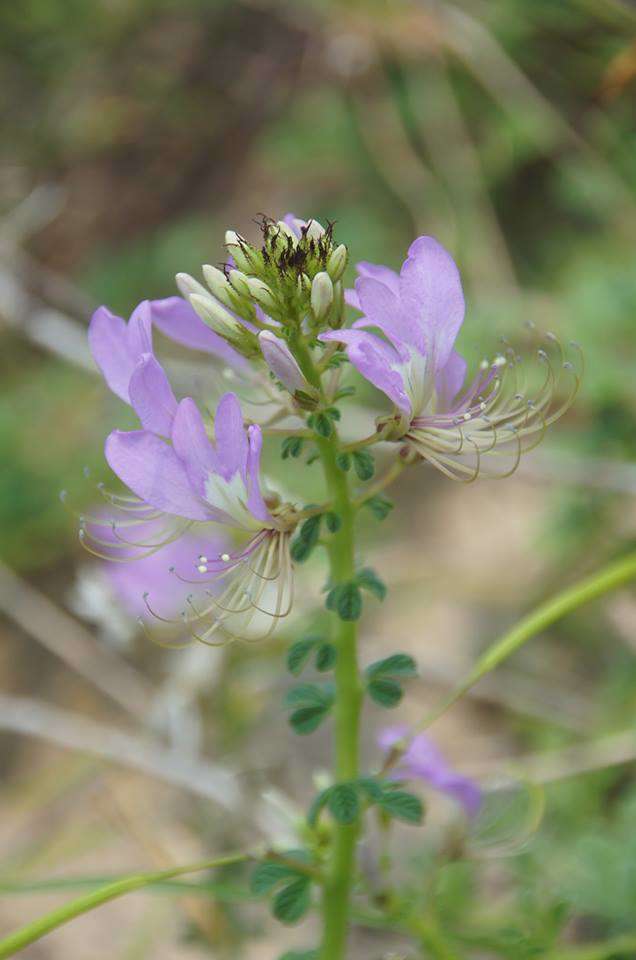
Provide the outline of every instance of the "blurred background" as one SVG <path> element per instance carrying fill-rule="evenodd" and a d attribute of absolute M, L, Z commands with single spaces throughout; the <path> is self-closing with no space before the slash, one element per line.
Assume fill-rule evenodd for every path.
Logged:
<path fill-rule="evenodd" d="M 97 502 L 96 483 L 111 480 L 101 455 L 105 434 L 134 420 L 97 376 L 87 349 L 85 326 L 100 302 L 126 318 L 139 300 L 173 295 L 173 274 L 223 260 L 222 237 L 227 226 L 252 236 L 257 213 L 331 219 L 354 257 L 398 266 L 415 235 L 433 233 L 453 251 L 462 271 L 470 309 L 459 347 L 475 361 L 493 353 L 502 334 L 514 340 L 527 320 L 581 344 L 588 369 L 575 407 L 509 481 L 460 487 L 423 468 L 406 473 L 395 490 L 396 509 L 382 527 L 369 517 L 366 557 L 389 585 L 389 598 L 362 622 L 364 662 L 399 648 L 416 655 L 422 675 L 390 719 L 415 723 L 500 632 L 547 596 L 631 548 L 636 541 L 636 269 L 636 8 L 627 0 L 438 0 L 206 0 L 29 0 L 0 6 L 0 662 L 0 834 L 2 841 L 0 931 L 4 933 L 114 873 L 189 861 L 263 837 L 284 838 L 313 792 L 310 771 L 328 765 L 328 731 L 295 743 L 280 706 L 285 648 L 319 603 L 315 577 L 306 578 L 297 619 L 266 645 L 161 650 L 135 625 L 138 597 L 80 549 L 76 520 L 59 501 L 62 488 L 78 512 Z M 509 781 L 487 829 L 468 828 L 450 800 L 430 795 L 430 830 L 398 832 L 405 881 L 468 957 L 635 958 L 636 850 L 636 598 L 626 589 L 579 611 L 532 642 L 432 729 L 452 764 L 489 788 Z M 230 871 L 218 880 L 126 897 L 63 928 L 22 953 L 32 960 L 236 957 L 272 960 L 295 945 L 312 945 L 312 923 L 287 931 L 271 922 Z M 359 927 L 353 949 L 359 958 L 414 957 L 412 948 Z M 377 708 L 365 720 L 365 763 L 377 764 Z M 613 942 L 603 953 L 578 945 Z"/>

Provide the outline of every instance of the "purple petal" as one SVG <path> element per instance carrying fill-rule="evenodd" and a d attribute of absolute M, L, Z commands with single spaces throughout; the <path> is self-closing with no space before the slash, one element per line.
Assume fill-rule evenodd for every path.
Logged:
<path fill-rule="evenodd" d="M 127 328 L 127 342 L 130 355 L 138 360 L 144 353 L 152 353 L 152 324 L 151 305 L 148 300 L 141 301 L 131 314 Z"/>
<path fill-rule="evenodd" d="M 293 393 L 297 390 L 307 390 L 307 383 L 296 361 L 284 340 L 278 337 L 268 330 L 263 330 L 258 337 L 259 343 L 264 359 L 275 376 Z"/>
<path fill-rule="evenodd" d="M 174 515 L 194 520 L 210 520 L 209 511 L 192 490 L 184 467 L 173 448 L 150 432 L 142 430 L 130 432 L 115 431 L 106 439 L 105 452 L 107 462 L 120 479 L 140 498 L 158 509 Z"/>
<path fill-rule="evenodd" d="M 228 481 L 238 471 L 246 483 L 247 477 L 248 442 L 239 401 L 234 393 L 227 393 L 220 399 L 215 418 L 215 438 L 218 463 L 218 473 Z"/>
<path fill-rule="evenodd" d="M 175 452 L 184 465 L 190 484 L 199 496 L 205 497 L 206 481 L 209 475 L 218 470 L 218 457 L 207 435 L 200 411 L 192 398 L 185 398 L 179 403 L 172 430 L 172 439 Z"/>
<path fill-rule="evenodd" d="M 399 276 L 396 271 L 383 265 L 379 265 L 364 261 L 362 261 L 356 264 L 356 268 L 360 276 L 372 278 L 382 283 L 386 286 L 397 296 L 399 295 Z"/>
<path fill-rule="evenodd" d="M 459 272 L 451 255 L 434 238 L 424 236 L 416 239 L 409 249 L 408 256 L 402 267 L 400 275 L 400 296 L 404 315 L 413 331 L 413 335 L 420 335 L 435 359 L 435 369 L 441 369 L 447 362 L 464 317 L 465 305 Z"/>
<path fill-rule="evenodd" d="M 452 403 L 462 388 L 466 377 L 467 364 L 463 357 L 453 350 L 445 366 L 439 370 L 436 376 L 436 387 L 439 412 L 447 412 L 451 409 Z"/>
<path fill-rule="evenodd" d="M 187 347 L 215 355 L 233 367 L 238 369 L 246 367 L 246 360 L 239 354 L 224 340 L 205 324 L 187 301 L 177 296 L 151 302 L 152 321 L 159 330 L 174 341 Z"/>
<path fill-rule="evenodd" d="M 360 277 L 356 282 L 355 286 L 359 299 L 361 309 L 370 323 L 383 331 L 394 330 L 400 309 L 399 299 L 388 286 L 371 277 Z"/>
<path fill-rule="evenodd" d="M 349 359 L 362 376 L 387 395 L 394 405 L 410 418 L 412 416 L 411 403 L 405 389 L 399 370 L 401 359 L 395 348 L 372 334 L 361 330 L 340 330 L 321 334 L 318 339 L 324 341 L 335 340 L 346 344 Z"/>
<path fill-rule="evenodd" d="M 357 291 L 351 288 L 346 288 L 344 294 L 344 298 L 346 303 L 353 308 L 358 310 L 362 309 Z"/>
<path fill-rule="evenodd" d="M 126 324 L 123 319 L 113 314 L 104 305 L 96 310 L 91 319 L 88 334 L 90 348 L 94 360 L 110 389 L 125 402 L 129 402 L 128 386 L 135 365 L 139 357 L 135 357 L 131 354 L 128 346 Z"/>
<path fill-rule="evenodd" d="M 249 448 L 247 462 L 247 477 L 248 495 L 247 506 L 253 516 L 267 524 L 271 523 L 271 516 L 264 502 L 260 488 L 260 459 L 262 444 L 262 435 L 261 428 L 255 424 L 248 427 L 248 442 Z"/>
<path fill-rule="evenodd" d="M 291 213 L 287 213 L 282 219 L 285 224 L 289 227 L 299 240 L 301 236 L 301 227 L 305 225 L 306 221 L 300 219 Z"/>
<path fill-rule="evenodd" d="M 152 354 L 145 353 L 137 364 L 130 379 L 128 392 L 131 404 L 145 429 L 165 437 L 170 437 L 172 425 L 177 408 L 177 402 L 164 370 Z"/>

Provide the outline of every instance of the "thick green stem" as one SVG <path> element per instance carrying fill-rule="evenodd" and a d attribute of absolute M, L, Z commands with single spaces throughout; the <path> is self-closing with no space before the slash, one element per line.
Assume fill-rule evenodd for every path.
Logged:
<path fill-rule="evenodd" d="M 357 627 L 355 622 L 343 621 L 333 614 L 333 637 L 337 652 L 335 671 L 336 693 L 334 707 L 334 724 L 335 746 L 334 775 L 338 782 L 354 780 L 359 774 L 359 733 L 362 692 L 357 659 Z M 334 827 L 333 848 L 325 879 L 323 897 L 323 933 L 319 960 L 342 960 L 346 955 L 352 882 L 355 872 L 355 856 L 359 825 L 335 823 Z M 341 521 L 340 529 L 332 536 L 328 546 L 331 582 L 334 586 L 352 580 L 355 574 L 354 543 L 354 527 L 355 509 L 351 499 L 347 475 L 338 468 L 336 458 L 339 447 L 335 431 L 331 438 L 314 437 L 321 457 L 329 498 Z M 320 378 L 306 344 L 299 336 L 293 344 L 293 351 L 306 378 L 314 386 L 321 390 Z"/>

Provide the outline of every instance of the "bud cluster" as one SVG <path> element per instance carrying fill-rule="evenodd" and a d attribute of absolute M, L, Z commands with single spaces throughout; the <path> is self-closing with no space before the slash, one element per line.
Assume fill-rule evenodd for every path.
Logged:
<path fill-rule="evenodd" d="M 259 331 L 275 331 L 285 337 L 294 332 L 302 324 L 303 333 L 315 334 L 326 327 L 337 329 L 343 324 L 344 290 L 342 279 L 349 258 L 344 244 L 334 245 L 332 223 L 325 228 L 315 220 L 303 221 L 289 216 L 278 222 L 263 216 L 259 222 L 263 239 L 259 248 L 234 231 L 227 231 L 225 237 L 228 260 L 223 270 L 207 264 L 201 269 L 208 288 L 187 274 L 177 275 L 178 287 L 205 323 L 247 357 L 255 357 L 261 353 L 258 337 Z"/>

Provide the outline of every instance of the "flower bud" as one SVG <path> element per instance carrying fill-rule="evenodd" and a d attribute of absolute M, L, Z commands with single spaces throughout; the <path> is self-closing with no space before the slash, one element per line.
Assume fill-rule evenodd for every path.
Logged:
<path fill-rule="evenodd" d="M 266 310 L 276 309 L 277 304 L 271 290 L 267 284 L 255 277 L 248 277 L 246 280 L 250 294 L 256 302 Z"/>
<path fill-rule="evenodd" d="M 237 267 L 241 270 L 248 273 L 253 271 L 258 262 L 258 255 L 254 248 L 250 246 L 244 238 L 234 231 L 228 230 L 225 235 L 225 244 L 229 252 L 232 256 Z"/>
<path fill-rule="evenodd" d="M 311 281 L 306 273 L 303 273 L 298 276 L 297 281 L 297 286 L 299 295 L 310 294 L 311 290 Z"/>
<path fill-rule="evenodd" d="M 224 338 L 246 356 L 254 356 L 256 352 L 256 341 L 254 335 L 245 327 L 217 301 L 209 295 L 202 296 L 197 293 L 192 293 L 189 298 L 191 304 L 204 323 L 220 336 Z"/>
<path fill-rule="evenodd" d="M 232 309 L 236 307 L 236 301 L 229 284 L 228 280 L 223 272 L 212 265 L 207 264 L 202 267 L 203 275 L 210 290 L 215 297 L 222 303 Z"/>
<path fill-rule="evenodd" d="M 270 369 L 291 393 L 300 390 L 306 392 L 311 389 L 307 383 L 296 361 L 284 340 L 278 337 L 270 331 L 264 330 L 258 334 L 258 341 L 264 358 Z"/>
<path fill-rule="evenodd" d="M 229 282 L 236 292 L 241 296 L 250 296 L 249 284 L 247 276 L 241 271 L 237 269 L 231 269 L 229 272 Z"/>
<path fill-rule="evenodd" d="M 177 286 L 183 297 L 187 300 L 193 293 L 207 298 L 211 297 L 207 289 L 198 281 L 186 273 L 178 273 L 175 278 Z"/>
<path fill-rule="evenodd" d="M 333 299 L 333 283 L 328 273 L 322 271 L 316 274 L 312 282 L 311 291 L 311 305 L 313 313 L 317 320 L 323 320 L 331 306 Z"/>
<path fill-rule="evenodd" d="M 330 254 L 327 261 L 327 271 L 333 282 L 340 280 L 346 268 L 348 260 L 348 252 L 345 244 L 340 244 Z"/>
<path fill-rule="evenodd" d="M 338 281 L 334 283 L 333 292 L 333 303 L 328 315 L 327 322 L 332 329 L 339 329 L 344 324 L 344 287 L 342 281 Z"/>
<path fill-rule="evenodd" d="M 288 238 L 292 241 L 294 246 L 296 246 L 298 238 L 290 226 L 283 221 L 279 221 L 275 224 L 286 246 Z"/>
<path fill-rule="evenodd" d="M 319 240 L 324 235 L 325 231 L 324 227 L 316 220 L 311 219 L 307 224 L 306 233 L 307 237 L 314 240 Z"/>

